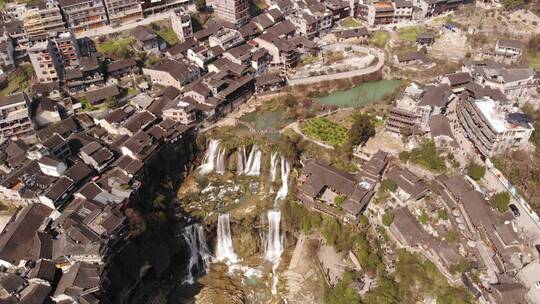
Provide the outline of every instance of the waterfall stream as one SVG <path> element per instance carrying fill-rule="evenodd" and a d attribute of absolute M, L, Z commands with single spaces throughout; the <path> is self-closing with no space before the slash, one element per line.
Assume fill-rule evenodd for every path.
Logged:
<path fill-rule="evenodd" d="M 215 168 L 219 152 L 219 146 L 220 142 L 216 139 L 212 139 L 209 143 L 204 157 L 203 162 L 199 167 L 199 172 L 202 174 L 207 174 L 213 171 Z"/>
<path fill-rule="evenodd" d="M 248 176 L 259 176 L 260 172 L 262 153 L 256 145 L 254 145 L 251 150 L 247 159 L 244 169 L 243 173 Z"/>
<path fill-rule="evenodd" d="M 216 258 L 217 261 L 222 262 L 235 263 L 238 259 L 234 251 L 231 235 L 229 217 L 229 213 L 219 214 L 218 220 L 217 235 Z"/>
<path fill-rule="evenodd" d="M 269 210 L 267 214 L 269 227 L 268 234 L 266 239 L 265 256 L 265 260 L 272 262 L 272 273 L 273 273 L 271 290 L 272 294 L 276 294 L 277 291 L 278 275 L 276 271 L 279 265 L 281 256 L 283 252 L 283 248 L 284 240 L 283 236 L 280 232 L 281 212 L 278 210 Z"/>
<path fill-rule="evenodd" d="M 188 272 L 186 276 L 183 281 L 183 283 L 194 284 L 194 274 L 199 274 L 208 271 L 208 265 L 210 261 L 210 253 L 206 242 L 206 238 L 204 232 L 204 228 L 199 224 L 194 224 L 184 228 L 183 236 L 185 240 L 188 245 L 189 251 L 190 256 L 188 264 Z"/>
<path fill-rule="evenodd" d="M 282 155 L 281 160 L 281 176 L 282 184 L 276 196 L 275 201 L 276 202 L 283 199 L 287 196 L 288 192 L 288 179 L 290 172 L 290 165 L 288 161 Z"/>
<path fill-rule="evenodd" d="M 221 148 L 217 155 L 216 172 L 219 174 L 224 174 L 226 171 L 226 150 L 225 148 Z"/>
<path fill-rule="evenodd" d="M 270 162 L 270 180 L 271 182 L 275 182 L 277 173 L 277 153 L 273 152 L 271 155 Z"/>

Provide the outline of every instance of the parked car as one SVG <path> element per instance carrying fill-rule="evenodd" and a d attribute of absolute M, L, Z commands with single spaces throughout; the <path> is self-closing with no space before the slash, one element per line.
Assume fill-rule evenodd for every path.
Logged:
<path fill-rule="evenodd" d="M 519 209 L 514 204 L 510 204 L 509 207 L 515 217 L 519 217 L 520 215 Z"/>
<path fill-rule="evenodd" d="M 536 289 L 540 289 L 540 281 L 536 281 L 535 283 L 534 281 L 534 285 Z"/>

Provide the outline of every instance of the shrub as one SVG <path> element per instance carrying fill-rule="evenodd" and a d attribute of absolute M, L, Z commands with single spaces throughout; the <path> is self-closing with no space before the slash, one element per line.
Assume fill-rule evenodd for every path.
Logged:
<path fill-rule="evenodd" d="M 347 199 L 347 195 L 342 194 L 335 196 L 334 203 L 338 206 L 339 206 Z"/>
<path fill-rule="evenodd" d="M 394 180 L 390 179 L 386 179 L 381 182 L 380 190 L 383 191 L 385 191 L 390 190 L 388 191 L 394 192 L 396 191 L 398 187 Z"/>
<path fill-rule="evenodd" d="M 410 155 L 408 151 L 402 151 L 399 153 L 399 157 L 400 161 L 404 162 L 405 163 L 409 160 L 410 156 Z"/>
<path fill-rule="evenodd" d="M 477 181 L 484 177 L 486 169 L 485 168 L 485 167 L 475 162 L 470 162 L 467 168 L 467 173 L 473 180 Z"/>
<path fill-rule="evenodd" d="M 419 220 L 419 222 L 424 225 L 426 225 L 428 223 L 429 219 L 428 215 L 424 212 L 420 215 Z"/>
<path fill-rule="evenodd" d="M 504 191 L 505 192 L 500 192 L 496 194 L 495 194 L 490 198 L 490 202 L 494 208 L 501 212 L 505 212 L 508 211 L 509 207 L 508 207 L 510 200 L 510 196 L 508 192 Z"/>
<path fill-rule="evenodd" d="M 449 267 L 449 270 L 451 274 L 461 273 L 469 271 L 471 268 L 470 262 L 464 258 L 461 258 L 460 261 L 454 264 Z"/>
<path fill-rule="evenodd" d="M 387 211 L 382 217 L 382 222 L 385 226 L 389 226 L 393 223 L 395 216 L 393 212 L 391 211 Z"/>
<path fill-rule="evenodd" d="M 447 210 L 443 208 L 444 209 L 439 209 L 437 212 L 438 218 L 442 220 L 448 220 L 448 215 Z"/>

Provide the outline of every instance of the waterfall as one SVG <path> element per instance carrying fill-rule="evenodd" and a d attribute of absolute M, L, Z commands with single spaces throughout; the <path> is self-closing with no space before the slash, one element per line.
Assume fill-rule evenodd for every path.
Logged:
<path fill-rule="evenodd" d="M 194 224 L 184 228 L 183 236 L 188 246 L 190 256 L 187 270 L 188 272 L 182 283 L 194 284 L 194 278 L 193 273 L 198 274 L 202 272 L 202 271 L 207 272 L 208 270 L 208 264 L 210 261 L 210 254 L 207 246 L 204 232 L 204 228 L 198 224 Z"/>
<path fill-rule="evenodd" d="M 216 258 L 217 261 L 224 262 L 234 263 L 238 260 L 233 248 L 233 245 L 231 235 L 229 217 L 229 213 L 219 214 L 218 220 L 217 235 Z"/>
<path fill-rule="evenodd" d="M 223 148 L 218 152 L 217 157 L 216 172 L 219 174 L 224 174 L 226 170 L 226 150 L 227 149 Z"/>
<path fill-rule="evenodd" d="M 279 265 L 281 256 L 283 252 L 283 237 L 280 233 L 280 226 L 281 212 L 278 210 L 269 210 L 267 214 L 269 227 L 265 250 L 265 259 L 272 263 L 272 272 L 273 274 L 271 291 L 275 295 L 277 291 L 278 275 L 276 271 Z"/>
<path fill-rule="evenodd" d="M 200 165 L 199 170 L 201 174 L 207 174 L 213 171 L 216 165 L 217 157 L 219 153 L 218 150 L 220 141 L 216 139 L 212 139 L 209 143 L 203 160 L 203 164 Z"/>
<path fill-rule="evenodd" d="M 288 192 L 288 177 L 290 173 L 290 166 L 287 160 L 282 155 L 281 160 L 281 178 L 282 184 L 276 196 L 275 201 L 276 202 L 283 199 L 287 196 Z"/>
<path fill-rule="evenodd" d="M 269 224 L 267 239 L 266 238 L 265 257 L 266 259 L 274 264 L 279 263 L 280 258 L 283 251 L 282 237 L 280 234 L 280 222 L 281 214 L 279 210 L 269 210 L 267 214 L 268 220 L 268 226 Z"/>
<path fill-rule="evenodd" d="M 244 170 L 245 164 L 245 158 L 246 160 L 245 153 L 245 147 L 241 147 L 243 148 L 240 150 L 238 150 L 237 157 L 237 169 L 236 167 L 237 175 L 238 175 L 242 174 Z"/>
<path fill-rule="evenodd" d="M 252 154 L 251 152 L 248 161 L 249 166 L 248 164 L 246 167 L 245 174 L 248 176 L 259 176 L 260 174 L 261 160 L 262 156 L 262 152 L 256 147 L 252 148 L 257 151 Z"/>
<path fill-rule="evenodd" d="M 256 152 L 258 149 L 256 145 L 253 145 L 247 158 L 244 157 L 245 163 L 243 174 L 247 174 L 249 171 L 252 165 L 254 158 L 254 156 Z"/>
<path fill-rule="evenodd" d="M 271 182 L 274 182 L 276 180 L 277 162 L 277 153 L 273 152 L 271 155 L 270 164 L 270 178 Z"/>

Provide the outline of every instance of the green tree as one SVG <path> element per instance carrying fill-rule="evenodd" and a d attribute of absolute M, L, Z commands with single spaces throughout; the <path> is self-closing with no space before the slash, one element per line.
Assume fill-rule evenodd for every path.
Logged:
<path fill-rule="evenodd" d="M 341 206 L 341 204 L 347 199 L 347 195 L 341 194 L 342 195 L 338 195 L 334 198 L 334 202 L 337 206 Z"/>
<path fill-rule="evenodd" d="M 428 169 L 440 172 L 445 171 L 446 167 L 444 158 L 440 154 L 440 153 L 437 149 L 435 144 L 433 140 L 429 140 L 422 143 L 419 147 L 412 149 L 409 155 L 409 160 L 414 163 L 418 164 Z"/>
<path fill-rule="evenodd" d="M 339 281 L 336 285 L 325 294 L 324 299 L 324 304 L 340 304 L 359 303 L 360 299 L 358 295 L 352 287 L 351 289 L 351 285 L 354 279 L 354 275 L 350 272 L 346 272 L 343 277 L 343 279 Z"/>
<path fill-rule="evenodd" d="M 450 265 L 449 270 L 451 274 L 461 273 L 469 271 L 471 269 L 471 265 L 469 261 L 466 259 L 462 257 L 457 263 Z"/>
<path fill-rule="evenodd" d="M 447 287 L 442 293 L 438 295 L 436 300 L 436 304 L 470 304 L 475 303 L 471 295 L 467 290 L 463 288 L 453 287 Z"/>
<path fill-rule="evenodd" d="M 459 239 L 459 234 L 454 230 L 449 230 L 446 235 L 445 238 L 448 242 L 454 242 Z"/>
<path fill-rule="evenodd" d="M 419 220 L 419 222 L 424 225 L 428 223 L 429 219 L 428 215 L 424 212 L 420 215 Z"/>
<path fill-rule="evenodd" d="M 398 187 L 394 180 L 387 178 L 388 179 L 384 179 L 381 183 L 380 188 L 382 191 L 386 191 L 388 190 L 392 192 L 394 192 L 396 191 Z"/>
<path fill-rule="evenodd" d="M 448 220 L 448 214 L 447 210 L 443 208 L 444 209 L 439 209 L 437 212 L 438 218 L 441 220 Z"/>
<path fill-rule="evenodd" d="M 404 162 L 405 164 L 409 159 L 410 155 L 408 151 L 402 151 L 399 153 L 399 157 L 400 161 Z"/>
<path fill-rule="evenodd" d="M 205 11 L 206 9 L 206 0 L 195 0 L 196 9 L 200 12 Z"/>
<path fill-rule="evenodd" d="M 467 168 L 467 173 L 472 179 L 477 181 L 484 177 L 486 169 L 485 167 L 473 161 L 471 162 L 470 162 Z"/>
<path fill-rule="evenodd" d="M 351 144 L 356 145 L 362 144 L 366 142 L 369 138 L 375 135 L 375 128 L 373 124 L 370 116 L 366 114 L 358 114 L 355 118 L 354 122 L 349 132 L 349 136 Z"/>
<path fill-rule="evenodd" d="M 393 223 L 395 216 L 393 212 L 391 211 L 387 211 L 382 217 L 382 222 L 385 226 L 389 226 Z"/>
<path fill-rule="evenodd" d="M 505 191 L 494 194 L 489 200 L 493 207 L 497 209 L 498 211 L 502 213 L 508 211 L 509 207 L 508 208 L 510 201 L 510 196 L 508 192 Z"/>

